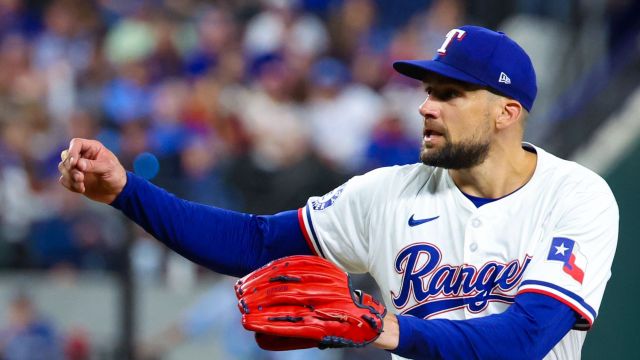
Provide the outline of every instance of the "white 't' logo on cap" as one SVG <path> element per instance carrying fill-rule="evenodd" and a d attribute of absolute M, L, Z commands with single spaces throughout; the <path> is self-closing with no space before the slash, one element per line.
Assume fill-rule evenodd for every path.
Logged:
<path fill-rule="evenodd" d="M 511 84 L 511 81 L 509 77 L 503 72 L 501 72 L 499 78 L 499 83 L 510 84 Z"/>
<path fill-rule="evenodd" d="M 445 55 L 446 53 L 446 49 L 449 45 L 453 38 L 456 37 L 458 41 L 462 40 L 463 39 L 466 32 L 463 30 L 457 29 L 453 29 L 448 32 L 448 33 L 445 40 L 442 45 L 437 51 L 440 55 Z"/>

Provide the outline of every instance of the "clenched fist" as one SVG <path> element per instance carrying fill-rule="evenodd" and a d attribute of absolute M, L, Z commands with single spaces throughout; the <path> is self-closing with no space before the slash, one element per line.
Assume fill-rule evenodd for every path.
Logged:
<path fill-rule="evenodd" d="M 73 138 L 70 143 L 69 148 L 61 153 L 61 162 L 57 165 L 61 175 L 58 182 L 71 191 L 83 194 L 92 200 L 108 204 L 112 203 L 125 186 L 127 178 L 125 170 L 114 154 L 98 141 L 78 138 Z"/>

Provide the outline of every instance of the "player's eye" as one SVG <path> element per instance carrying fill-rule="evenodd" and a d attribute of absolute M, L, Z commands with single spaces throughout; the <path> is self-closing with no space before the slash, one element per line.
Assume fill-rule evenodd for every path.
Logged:
<path fill-rule="evenodd" d="M 434 89 L 434 88 L 429 87 L 424 90 L 429 96 L 437 99 L 443 101 L 447 101 L 455 98 L 461 96 L 461 92 L 453 88 Z"/>
<path fill-rule="evenodd" d="M 460 94 L 457 90 L 453 89 L 444 89 L 444 90 L 440 92 L 439 97 L 442 100 L 449 100 L 457 97 L 461 95 Z"/>

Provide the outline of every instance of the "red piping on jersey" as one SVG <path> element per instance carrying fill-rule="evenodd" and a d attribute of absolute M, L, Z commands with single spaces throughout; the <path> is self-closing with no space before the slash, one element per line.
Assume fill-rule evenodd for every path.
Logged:
<path fill-rule="evenodd" d="M 303 208 L 299 208 L 298 211 L 298 215 L 299 225 L 309 248 L 310 248 L 312 252 L 315 256 L 319 256 L 317 252 L 312 244 L 310 236 L 308 232 L 304 223 L 303 216 Z"/>
<path fill-rule="evenodd" d="M 544 290 L 538 289 L 529 288 L 518 292 L 518 295 L 524 293 L 533 292 L 531 293 L 536 293 L 548 296 L 553 298 L 561 302 L 566 305 L 579 314 L 582 318 L 586 319 L 589 325 L 589 330 L 593 324 L 593 320 L 584 312 L 575 305 L 563 298 L 553 293 Z"/>

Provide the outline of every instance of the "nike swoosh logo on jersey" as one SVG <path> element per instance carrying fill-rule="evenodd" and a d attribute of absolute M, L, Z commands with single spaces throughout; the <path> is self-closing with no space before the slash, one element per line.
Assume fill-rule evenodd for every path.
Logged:
<path fill-rule="evenodd" d="M 413 213 L 408 221 L 408 225 L 411 227 L 413 227 L 419 225 L 435 220 L 439 218 L 439 216 L 434 217 L 430 218 L 420 219 L 414 219 L 414 215 Z"/>

